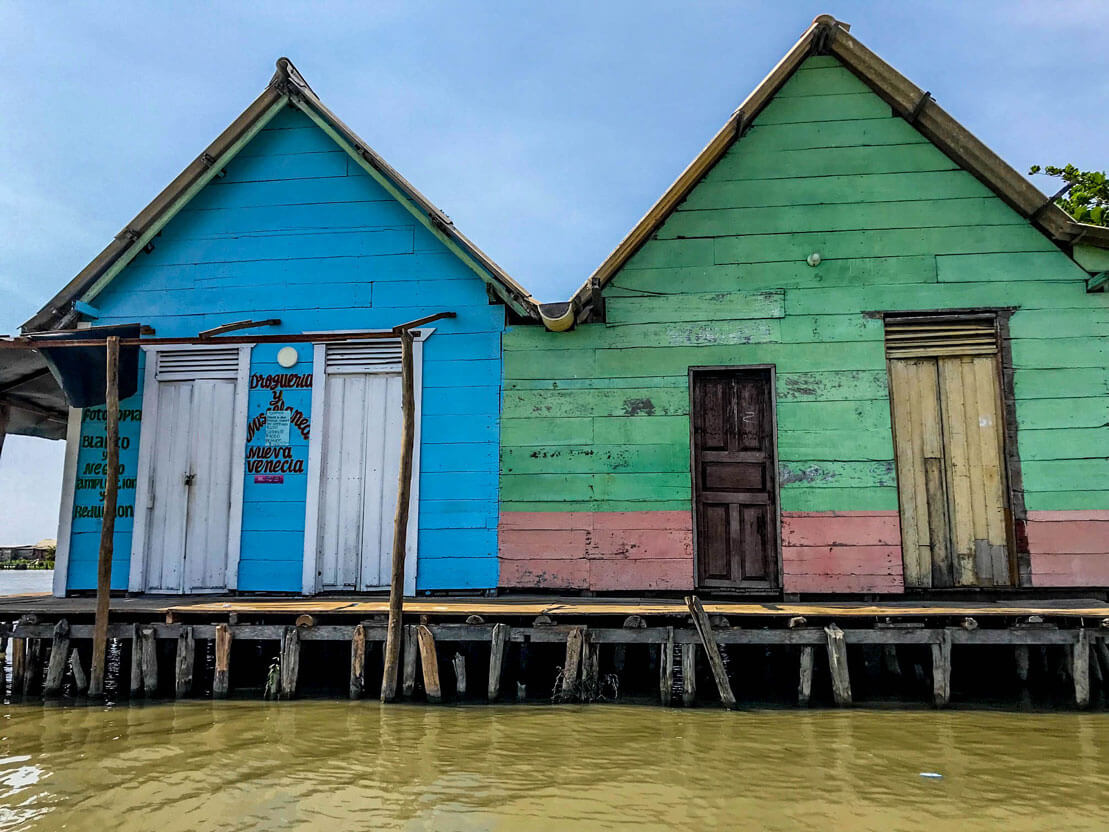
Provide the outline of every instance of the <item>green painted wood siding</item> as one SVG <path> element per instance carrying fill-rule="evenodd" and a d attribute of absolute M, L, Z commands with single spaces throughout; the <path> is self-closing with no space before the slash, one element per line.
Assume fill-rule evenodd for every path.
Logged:
<path fill-rule="evenodd" d="M 1109 508 L 1109 302 L 1109 295 L 1084 293 L 1085 273 L 1035 229 L 918 133 L 832 57 L 809 59 L 760 115 L 746 136 L 730 150 L 605 290 L 608 323 L 582 326 L 569 333 L 549 333 L 537 327 L 514 327 L 506 334 L 502 456 L 502 511 L 688 510 L 690 498 L 688 366 L 772 363 L 777 368 L 777 405 L 783 511 L 897 510 L 897 499 L 882 323 L 863 311 L 1018 306 L 1011 320 L 1016 402 L 1026 504 L 1029 510 Z M 805 260 L 815 251 L 825 259 L 814 269 Z"/>

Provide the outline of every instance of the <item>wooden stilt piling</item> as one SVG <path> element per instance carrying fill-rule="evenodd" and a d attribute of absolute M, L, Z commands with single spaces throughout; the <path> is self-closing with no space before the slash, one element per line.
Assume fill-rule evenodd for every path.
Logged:
<path fill-rule="evenodd" d="M 41 659 L 41 639 L 37 638 L 27 639 L 27 644 L 22 682 L 22 696 L 28 696 L 34 694 L 38 687 L 41 675 L 40 669 Z"/>
<path fill-rule="evenodd" d="M 382 702 L 392 702 L 396 696 L 402 633 L 403 609 L 404 568 L 411 487 L 415 426 L 414 405 L 413 336 L 409 329 L 401 328 L 393 331 L 400 336 L 401 348 L 402 423 L 402 444 L 398 480 L 397 504 L 395 509 L 388 623 L 384 656 L 383 677 L 380 697 Z"/>
<path fill-rule="evenodd" d="M 1029 681 L 1030 665 L 1030 649 L 1028 645 L 1015 645 L 1014 650 L 1015 670 L 1018 680 L 1025 684 Z"/>
<path fill-rule="evenodd" d="M 23 678 L 26 659 L 27 639 L 21 638 L 12 638 L 10 641 L 11 661 L 11 691 L 13 695 L 22 691 Z"/>
<path fill-rule="evenodd" d="M 144 627 L 140 629 L 141 652 L 141 668 L 144 694 L 148 697 L 153 697 L 157 694 L 158 684 L 158 670 L 157 647 L 154 627 Z"/>
<path fill-rule="evenodd" d="M 713 633 L 712 628 L 701 602 L 696 596 L 689 596 L 685 600 L 694 624 L 709 661 L 722 703 L 726 709 L 735 709 L 737 703 L 725 670 L 719 648 Z"/>
<path fill-rule="evenodd" d="M 578 686 L 584 635 L 584 629 L 580 627 L 572 627 L 567 636 L 565 657 L 563 666 L 560 693 L 560 699 L 567 700 L 573 697 Z"/>
<path fill-rule="evenodd" d="M 696 645 L 691 643 L 682 643 L 681 648 L 683 699 L 683 705 L 687 707 L 691 706 L 695 703 L 696 695 Z"/>
<path fill-rule="evenodd" d="M 836 704 L 840 706 L 850 706 L 853 702 L 847 658 L 846 644 L 844 632 L 834 623 L 824 628 L 826 636 L 826 646 L 832 681 L 833 694 Z"/>
<path fill-rule="evenodd" d="M 1080 708 L 1086 708 L 1090 702 L 1090 659 L 1089 638 L 1088 631 L 1084 628 L 1080 628 L 1076 641 L 1072 648 L 1071 658 L 1072 662 L 1071 673 L 1074 683 L 1076 705 Z"/>
<path fill-rule="evenodd" d="M 131 628 L 132 633 L 131 642 L 129 693 L 131 698 L 136 699 L 142 695 L 143 691 L 142 658 L 142 651 L 140 629 L 137 624 L 133 624 Z"/>
<path fill-rule="evenodd" d="M 403 669 L 402 693 L 407 698 L 412 698 L 415 686 L 418 655 L 417 625 L 404 625 Z"/>
<path fill-rule="evenodd" d="M 79 651 L 74 647 L 71 651 L 69 662 L 72 673 L 73 672 L 75 693 L 79 696 L 85 695 L 87 692 L 89 681 L 82 664 Z"/>
<path fill-rule="evenodd" d="M 287 626 L 285 630 L 281 654 L 281 698 L 292 699 L 296 694 L 299 671 L 300 647 L 300 629 L 294 626 Z"/>
<path fill-rule="evenodd" d="M 452 664 L 454 672 L 456 685 L 456 696 L 460 699 L 464 699 L 467 692 L 467 685 L 465 656 L 461 652 L 456 652 L 452 660 Z"/>
<path fill-rule="evenodd" d="M 667 626 L 667 640 L 660 645 L 660 701 L 663 706 L 669 706 L 671 703 L 673 684 L 674 654 L 674 630 L 673 626 Z"/>
<path fill-rule="evenodd" d="M 950 698 L 951 670 L 951 657 L 952 641 L 951 634 L 947 629 L 940 631 L 940 640 L 931 644 L 932 660 L 933 700 L 935 707 L 945 707 L 949 704 Z"/>
<path fill-rule="evenodd" d="M 803 707 L 810 705 L 814 657 L 814 646 L 805 644 L 801 649 L 799 667 L 798 700 L 798 704 Z"/>
<path fill-rule="evenodd" d="M 349 699 L 356 700 L 363 697 L 365 682 L 364 677 L 365 669 L 366 638 L 364 625 L 358 624 L 354 629 L 351 644 L 351 665 L 349 685 Z"/>
<path fill-rule="evenodd" d="M 195 647 L 194 632 L 192 627 L 185 627 L 177 639 L 175 675 L 175 697 L 179 699 L 187 697 L 192 693 L 195 654 Z"/>
<path fill-rule="evenodd" d="M 508 624 L 498 623 L 493 626 L 491 641 L 487 696 L 489 702 L 497 701 L 500 691 L 502 670 L 509 629 Z"/>
<path fill-rule="evenodd" d="M 230 687 L 229 683 L 230 655 L 232 640 L 232 635 L 229 625 L 225 623 L 216 624 L 215 633 L 215 668 L 213 680 L 213 697 L 219 699 L 226 698 L 229 694 Z"/>
<path fill-rule="evenodd" d="M 1109 644 L 1106 644 L 1106 635 L 1101 635 L 1091 639 L 1091 648 L 1099 663 L 1102 671 L 1103 686 L 1108 693 L 1109 691 Z"/>
<path fill-rule="evenodd" d="M 882 645 L 883 663 L 884 669 L 887 674 L 898 680 L 902 679 L 902 671 L 897 651 L 897 646 L 892 644 Z"/>
<path fill-rule="evenodd" d="M 62 618 L 55 624 L 53 638 L 48 667 L 43 687 L 43 695 L 47 698 L 53 698 L 61 695 L 69 655 L 70 629 L 67 619 Z"/>
<path fill-rule="evenodd" d="M 596 643 L 588 629 L 583 634 L 581 665 L 581 680 L 580 689 L 582 701 L 593 701 L 599 697 L 599 666 L 600 644 Z"/>
<path fill-rule="evenodd" d="M 425 692 L 429 702 L 438 703 L 442 701 L 442 692 L 440 682 L 436 647 L 434 637 L 430 629 L 422 624 L 417 626 L 417 639 L 419 647 Z"/>
<path fill-rule="evenodd" d="M 118 498 L 119 472 L 119 401 L 118 392 L 119 336 L 109 336 L 106 340 L 106 399 L 105 403 L 106 445 L 106 475 L 98 563 L 97 596 L 89 688 L 89 696 L 95 698 L 103 697 L 110 601 L 110 591 L 115 522 Z"/>

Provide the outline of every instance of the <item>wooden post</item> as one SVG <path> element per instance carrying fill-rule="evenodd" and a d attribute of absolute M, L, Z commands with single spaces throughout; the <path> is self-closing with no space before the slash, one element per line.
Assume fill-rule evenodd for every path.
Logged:
<path fill-rule="evenodd" d="M 681 645 L 682 676 L 683 688 L 683 705 L 687 707 L 691 706 L 695 703 L 696 695 L 696 644 L 689 643 Z"/>
<path fill-rule="evenodd" d="M 89 682 L 82 665 L 79 652 L 75 647 L 71 650 L 70 663 L 74 678 L 75 691 L 77 695 L 84 695 L 87 691 Z"/>
<path fill-rule="evenodd" d="M 508 624 L 498 623 L 493 626 L 491 638 L 491 651 L 490 656 L 487 697 L 490 702 L 496 701 L 499 695 L 503 662 L 509 629 Z"/>
<path fill-rule="evenodd" d="M 466 667 L 464 654 L 456 652 L 452 660 L 452 663 L 456 681 L 456 694 L 459 699 L 464 699 L 467 691 Z"/>
<path fill-rule="evenodd" d="M 1089 674 L 1090 660 L 1089 637 L 1087 629 L 1083 628 L 1078 631 L 1076 643 L 1072 647 L 1072 666 L 1071 670 L 1074 683 L 1076 705 L 1081 708 L 1087 707 L 1090 702 L 1090 689 Z"/>
<path fill-rule="evenodd" d="M 143 676 L 142 671 L 142 653 L 139 626 L 135 623 L 132 627 L 131 650 L 130 683 L 130 697 L 134 699 L 142 695 Z"/>
<path fill-rule="evenodd" d="M 417 625 L 405 625 L 404 632 L 403 674 L 402 693 L 408 699 L 413 695 L 415 683 L 418 654 Z"/>
<path fill-rule="evenodd" d="M 17 691 L 21 691 L 26 659 L 27 639 L 21 638 L 12 638 L 10 641 L 11 661 L 11 692 L 14 697 Z"/>
<path fill-rule="evenodd" d="M 230 654 L 232 639 L 232 633 L 227 623 L 216 624 L 215 633 L 215 670 L 213 680 L 213 698 L 226 698 L 229 693 L 229 676 Z"/>
<path fill-rule="evenodd" d="M 736 700 L 726 673 L 721 655 L 710 623 L 699 598 L 695 596 L 688 596 L 685 601 L 693 619 L 694 624 L 706 653 L 718 690 L 723 706 L 728 709 L 736 709 Z"/>
<path fill-rule="evenodd" d="M 801 647 L 798 693 L 798 704 L 803 707 L 809 705 L 811 698 L 811 693 L 814 657 L 814 649 L 812 645 L 805 645 Z"/>
<path fill-rule="evenodd" d="M 566 649 L 561 682 L 560 699 L 565 700 L 572 698 L 578 686 L 584 636 L 584 629 L 580 627 L 574 627 L 567 633 Z"/>
<path fill-rule="evenodd" d="M 848 706 L 852 704 L 852 696 L 847 659 L 846 645 L 844 633 L 835 623 L 825 627 L 827 652 L 832 681 L 833 693 L 836 704 L 842 706 Z"/>
<path fill-rule="evenodd" d="M 158 671 L 157 648 L 154 627 L 145 627 L 140 630 L 141 650 L 141 667 L 144 693 L 148 697 L 156 696 L 158 685 Z"/>
<path fill-rule="evenodd" d="M 103 696 L 109 611 L 113 545 L 119 481 L 119 409 L 118 386 L 119 336 L 109 336 L 106 340 L 106 479 L 98 563 L 97 595 L 89 692 L 90 697 L 98 698 Z"/>
<path fill-rule="evenodd" d="M 22 696 L 28 696 L 34 693 L 39 683 L 41 654 L 41 638 L 32 638 L 27 640 L 26 652 L 24 662 L 24 672 L 22 680 Z"/>
<path fill-rule="evenodd" d="M 439 677 L 436 647 L 433 635 L 428 627 L 424 625 L 417 625 L 417 639 L 419 646 L 425 691 L 429 702 L 436 703 L 441 702 L 442 694 Z"/>
<path fill-rule="evenodd" d="M 178 699 L 187 697 L 192 691 L 195 654 L 195 645 L 193 627 L 184 627 L 178 638 L 176 656 L 175 695 Z"/>
<path fill-rule="evenodd" d="M 1109 690 L 1109 646 L 1106 642 L 1106 636 L 1102 635 L 1097 637 L 1092 640 L 1091 646 L 1099 660 L 1102 670 L 1103 686 Z"/>
<path fill-rule="evenodd" d="M 358 624 L 354 629 L 351 644 L 351 666 L 349 688 L 349 699 L 356 700 L 362 698 L 364 692 L 365 682 L 364 678 L 366 645 L 365 628 L 363 624 Z"/>
<path fill-rule="evenodd" d="M 933 700 L 936 707 L 945 707 L 950 700 L 951 660 L 951 633 L 945 629 L 941 631 L 939 642 L 931 645 L 933 664 Z"/>
<path fill-rule="evenodd" d="M 295 697 L 299 671 L 300 637 L 299 628 L 288 625 L 285 629 L 281 655 L 281 697 L 288 699 Z"/>
<path fill-rule="evenodd" d="M 381 693 L 381 702 L 392 702 L 396 696 L 399 657 L 402 635 L 404 568 L 411 487 L 415 427 L 414 406 L 413 337 L 408 329 L 400 329 L 399 334 L 401 343 L 402 425 L 402 442 L 397 502 L 394 519 L 393 543 L 388 622 Z"/>
<path fill-rule="evenodd" d="M 49 698 L 60 696 L 62 690 L 67 662 L 69 657 L 70 629 L 66 619 L 61 619 L 56 623 L 53 633 L 53 641 L 46 675 L 43 688 L 43 696 Z"/>
<path fill-rule="evenodd" d="M 674 648 L 674 634 L 672 626 L 667 626 L 667 640 L 660 647 L 661 653 L 660 660 L 660 699 L 663 706 L 670 706 L 673 686 Z"/>

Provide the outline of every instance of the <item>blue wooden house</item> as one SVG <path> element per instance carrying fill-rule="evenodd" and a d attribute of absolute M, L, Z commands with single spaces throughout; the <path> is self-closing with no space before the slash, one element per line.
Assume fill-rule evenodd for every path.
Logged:
<path fill-rule="evenodd" d="M 153 329 L 158 338 L 186 338 L 247 321 L 235 335 L 265 334 L 265 343 L 195 343 L 146 347 L 141 357 L 139 392 L 121 405 L 121 480 L 112 589 L 163 593 L 367 591 L 387 587 L 400 447 L 400 345 L 395 339 L 275 343 L 270 335 L 376 331 L 446 310 L 456 315 L 418 329 L 414 352 L 417 437 L 406 568 L 406 591 L 494 589 L 497 585 L 498 448 L 502 333 L 508 321 L 536 316 L 532 298 L 456 229 L 447 218 L 326 108 L 287 58 L 263 93 L 80 274 L 23 327 L 26 333 L 135 321 Z M 94 589 L 104 482 L 104 409 L 70 412 L 54 594 Z"/>

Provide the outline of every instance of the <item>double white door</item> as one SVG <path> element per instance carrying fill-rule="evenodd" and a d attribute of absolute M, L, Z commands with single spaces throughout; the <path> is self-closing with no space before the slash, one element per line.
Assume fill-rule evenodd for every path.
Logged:
<path fill-rule="evenodd" d="M 241 499 L 242 437 L 237 425 L 241 402 L 238 350 L 163 352 L 150 356 L 157 366 L 146 395 L 140 470 L 145 487 L 141 533 L 142 561 L 138 588 L 132 572 L 132 589 L 165 593 L 198 593 L 222 591 L 234 587 L 233 573 L 237 557 L 239 511 L 234 510 Z"/>

